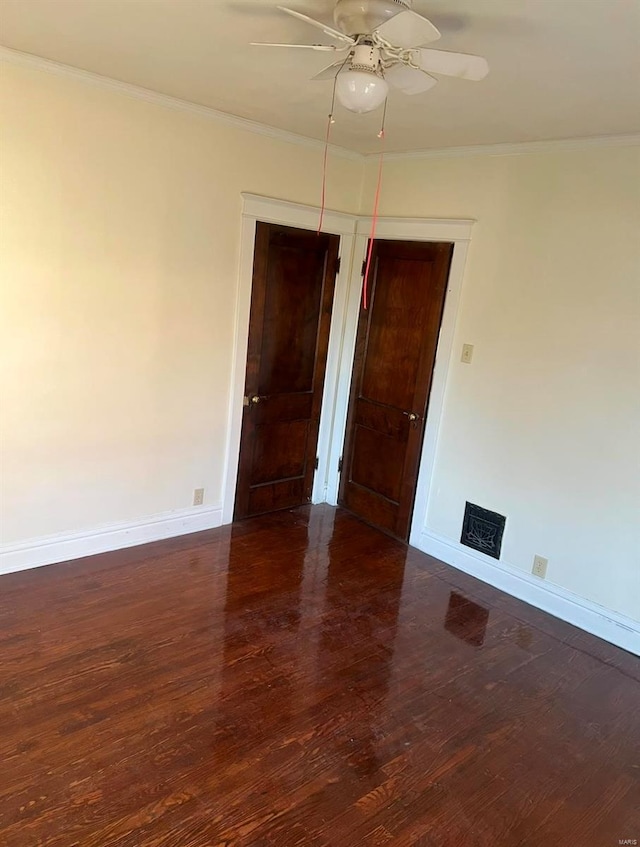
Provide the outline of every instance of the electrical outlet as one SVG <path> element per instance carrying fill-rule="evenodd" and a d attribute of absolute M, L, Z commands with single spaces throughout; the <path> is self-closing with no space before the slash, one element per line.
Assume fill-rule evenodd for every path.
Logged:
<path fill-rule="evenodd" d="M 535 554 L 533 562 L 532 573 L 542 579 L 545 579 L 547 570 L 548 560 L 541 556 Z"/>
<path fill-rule="evenodd" d="M 203 505 L 204 499 L 204 488 L 198 488 L 194 490 L 193 503 L 194 506 L 199 506 Z"/>
<path fill-rule="evenodd" d="M 462 350 L 461 361 L 468 364 L 471 363 L 473 354 L 473 345 L 469 344 L 463 344 Z"/>

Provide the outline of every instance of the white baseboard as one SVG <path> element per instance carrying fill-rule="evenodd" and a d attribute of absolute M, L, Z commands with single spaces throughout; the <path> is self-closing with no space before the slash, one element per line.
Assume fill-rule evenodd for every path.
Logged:
<path fill-rule="evenodd" d="M 0 546 L 0 575 L 111 551 L 221 526 L 222 522 L 222 504 L 216 504 L 211 506 L 197 507 L 162 513 L 147 517 L 139 521 L 106 525 L 93 530 L 42 537 L 19 543 Z"/>
<path fill-rule="evenodd" d="M 551 583 L 544 582 L 528 574 L 509 567 L 428 530 L 424 530 L 420 535 L 415 546 L 422 551 L 487 583 L 529 604 L 626 650 L 640 656 L 640 624 L 629 618 L 584 599 Z"/>

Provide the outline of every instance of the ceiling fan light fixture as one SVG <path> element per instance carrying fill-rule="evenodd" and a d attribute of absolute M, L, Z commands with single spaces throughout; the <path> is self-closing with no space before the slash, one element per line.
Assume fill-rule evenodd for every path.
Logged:
<path fill-rule="evenodd" d="M 346 109 L 359 114 L 366 113 L 374 110 L 383 104 L 388 94 L 388 85 L 384 78 L 376 73 L 369 70 L 357 69 L 349 69 L 339 73 L 336 82 L 336 95 L 338 100 Z"/>

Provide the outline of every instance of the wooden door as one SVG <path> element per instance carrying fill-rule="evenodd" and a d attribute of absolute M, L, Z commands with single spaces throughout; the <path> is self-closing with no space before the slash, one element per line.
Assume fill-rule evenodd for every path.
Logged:
<path fill-rule="evenodd" d="M 316 460 L 317 440 L 339 245 L 338 236 L 258 222 L 256 232 L 243 421 L 234 517 L 239 518 L 299 505 L 310 501 Z"/>
<path fill-rule="evenodd" d="M 407 540 L 413 506 L 426 413 L 453 244 L 376 241 L 373 250 L 369 310 L 360 309 L 339 499 L 341 504 L 368 522 L 402 539 Z"/>

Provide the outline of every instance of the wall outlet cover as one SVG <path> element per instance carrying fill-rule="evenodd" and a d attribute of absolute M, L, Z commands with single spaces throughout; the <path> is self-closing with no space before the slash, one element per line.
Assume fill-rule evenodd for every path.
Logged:
<path fill-rule="evenodd" d="M 545 579 L 547 570 L 548 560 L 541 556 L 535 555 L 533 560 L 532 573 L 542 579 Z"/>
<path fill-rule="evenodd" d="M 194 506 L 198 506 L 203 505 L 204 501 L 204 488 L 198 488 L 194 490 L 193 503 Z"/>

